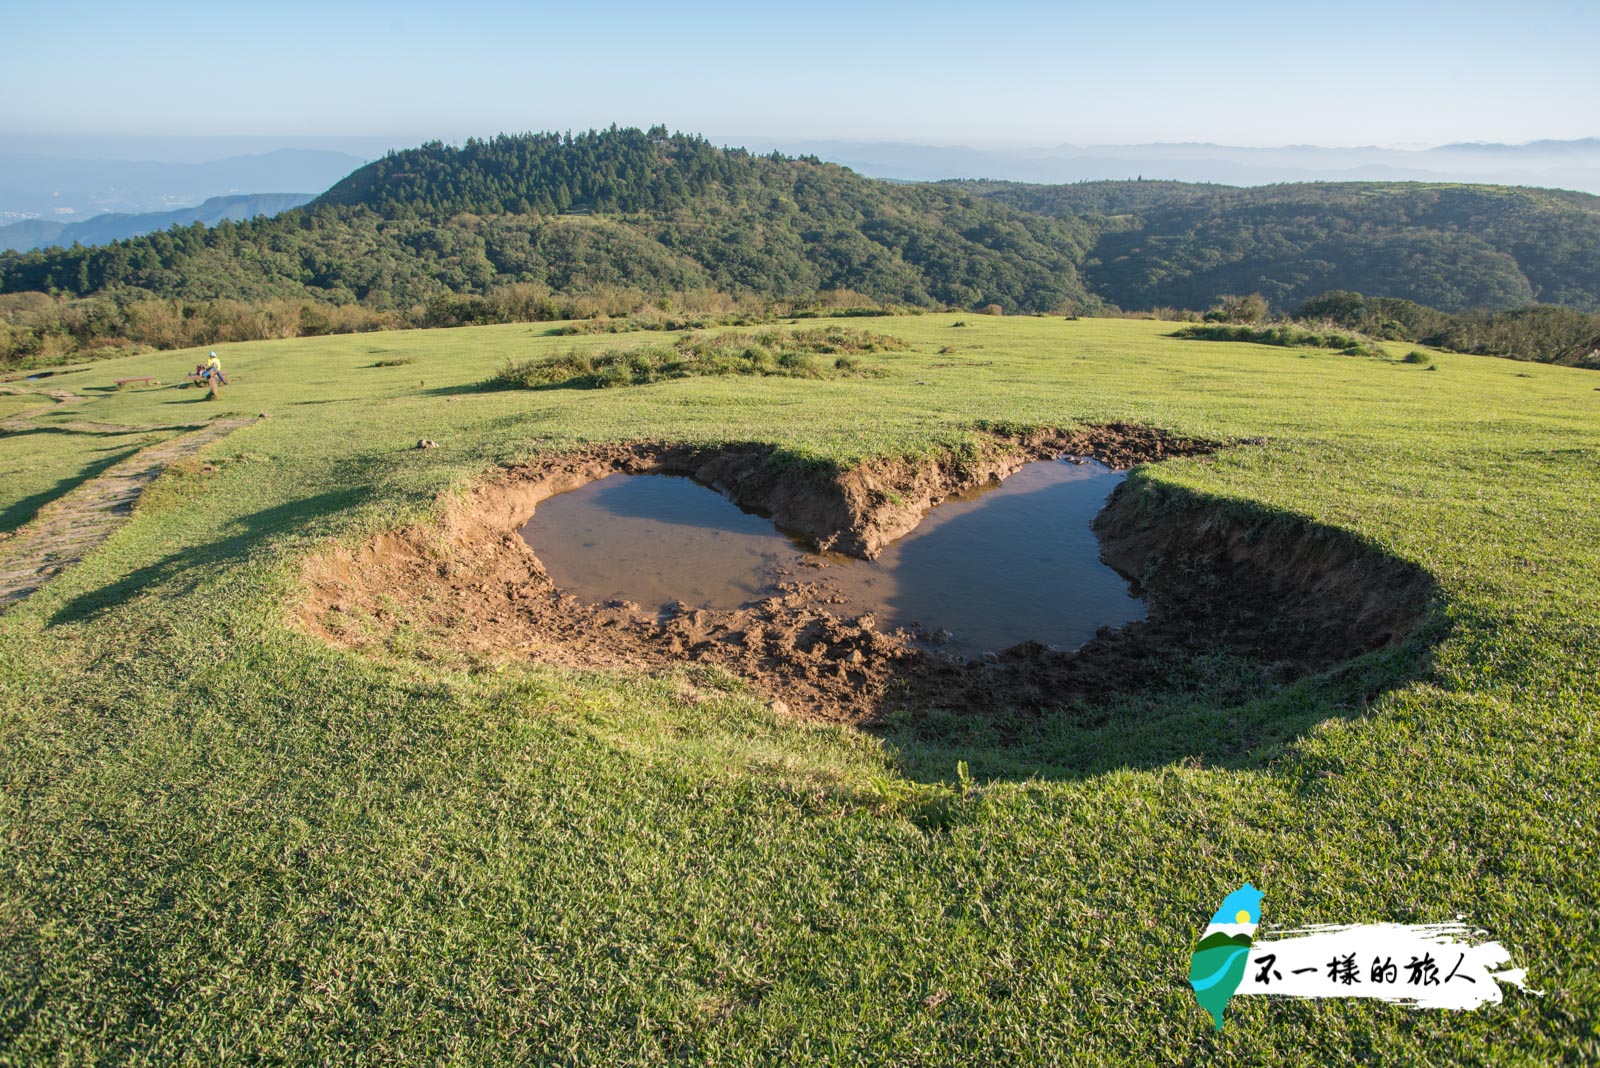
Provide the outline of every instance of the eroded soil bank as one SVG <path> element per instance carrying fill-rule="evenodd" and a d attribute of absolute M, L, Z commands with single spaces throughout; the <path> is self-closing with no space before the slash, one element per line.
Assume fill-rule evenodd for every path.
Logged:
<path fill-rule="evenodd" d="M 797 574 L 759 604 L 728 612 L 681 607 L 664 620 L 631 604 L 585 605 L 558 590 L 517 531 L 543 499 L 617 472 L 687 474 L 822 548 L 868 558 L 912 527 L 941 499 L 1003 477 L 1030 460 L 1075 454 L 1120 467 L 1212 451 L 1216 443 L 1174 438 L 1143 427 L 1115 424 L 1008 437 L 995 434 L 969 452 L 918 461 L 880 460 L 845 471 L 791 464 L 764 445 L 705 448 L 648 443 L 611 444 L 542 458 L 486 483 L 448 511 L 442 527 L 407 529 L 313 557 L 305 565 L 301 621 L 314 633 L 346 647 L 388 646 L 403 631 L 411 648 L 450 650 L 491 658 L 513 655 L 571 667 L 658 670 L 688 661 L 716 664 L 746 678 L 796 715 L 864 723 L 895 712 L 940 709 L 987 712 L 1055 707 L 1145 685 L 1151 664 L 1177 650 L 1221 649 L 1267 660 L 1286 678 L 1400 640 L 1413 630 L 1425 614 L 1433 585 L 1426 574 L 1344 534 L 1288 517 L 1189 499 L 1135 480 L 1122 487 L 1096 522 L 1106 561 L 1143 583 L 1151 604 L 1149 621 L 1102 633 L 1076 652 L 1056 652 L 1032 642 L 974 662 L 928 652 L 904 632 L 884 632 L 870 616 L 842 617 L 824 580 Z"/>

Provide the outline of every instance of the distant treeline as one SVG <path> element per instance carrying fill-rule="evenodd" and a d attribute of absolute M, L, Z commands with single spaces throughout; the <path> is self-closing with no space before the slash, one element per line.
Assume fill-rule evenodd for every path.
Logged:
<path fill-rule="evenodd" d="M 1519 187 L 1412 182 L 1290 183 L 1250 188 L 1174 182 L 1144 181 L 1035 185 L 1001 182 L 945 183 L 1028 212 L 1079 221 L 1098 235 L 1080 271 L 1089 290 L 1104 301 L 1131 309 L 1155 306 L 1205 307 L 1223 293 L 1261 293 L 1278 313 L 1287 313 L 1315 295 L 1332 290 L 1376 292 L 1459 313 L 1478 307 L 1499 311 L 1540 303 L 1600 312 L 1600 198 L 1580 192 Z"/>
<path fill-rule="evenodd" d="M 1333 291 L 1304 302 L 1295 313 L 1300 320 L 1313 323 L 1331 323 L 1384 340 L 1415 342 L 1459 352 L 1499 356 L 1561 365 L 1600 367 L 1600 315 L 1552 305 L 1535 305 L 1495 312 L 1480 309 L 1459 313 L 1446 312 L 1403 299 L 1365 296 L 1357 292 Z"/>
<path fill-rule="evenodd" d="M 407 328 L 431 328 L 530 322 L 575 321 L 562 334 L 695 329 L 721 325 L 754 325 L 792 317 L 887 315 L 923 310 L 884 305 L 850 289 L 821 292 L 802 300 L 778 301 L 701 289 L 661 296 L 626 287 L 604 287 L 581 294 L 558 294 L 534 283 L 500 286 L 485 294 L 446 294 L 403 310 L 280 298 L 263 301 L 114 300 L 106 297 L 75 299 L 36 293 L 0 295 L 0 369 L 45 367 L 69 360 L 252 341 Z M 1546 304 L 1495 312 L 1450 313 L 1405 300 L 1335 290 L 1304 302 L 1291 317 L 1269 322 L 1269 305 L 1260 295 L 1226 296 L 1205 312 L 1167 307 L 1137 313 L 1104 307 L 1085 314 L 1205 323 L 1189 328 L 1182 336 L 1299 346 L 1306 345 L 1369 353 L 1367 338 L 1418 343 L 1454 351 L 1581 367 L 1600 367 L 1600 315 Z"/>
<path fill-rule="evenodd" d="M 119 301 L 106 297 L 73 299 L 40 293 L 0 294 L 0 369 L 30 369 L 82 358 L 103 358 L 144 352 L 264 340 L 399 329 L 578 320 L 562 333 L 697 329 L 705 326 L 762 323 L 781 317 L 884 315 L 897 311 L 850 290 L 818 292 L 806 300 L 778 302 L 705 290 L 658 295 L 623 287 L 603 287 L 580 294 L 556 294 L 540 284 L 524 283 L 498 287 L 485 294 L 446 294 L 405 309 L 377 309 L 359 304 L 337 305 L 303 299 L 277 298 L 260 301 L 156 299 Z"/>

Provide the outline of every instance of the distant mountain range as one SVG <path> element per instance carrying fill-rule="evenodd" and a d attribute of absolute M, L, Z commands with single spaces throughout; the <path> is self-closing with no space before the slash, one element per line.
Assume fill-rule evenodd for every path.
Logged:
<path fill-rule="evenodd" d="M 79 222 L 107 212 L 136 213 L 167 211 L 197 205 L 211 197 L 247 195 L 270 189 L 320 192 L 365 162 L 359 157 L 338 151 L 283 149 L 261 154 L 236 156 L 205 162 L 160 162 L 140 160 L 70 158 L 30 153 L 0 152 L 0 223 L 34 219 L 62 222 Z"/>
<path fill-rule="evenodd" d="M 1199 143 L 993 148 L 979 148 L 879 141 L 832 141 L 786 142 L 783 150 L 818 156 L 873 177 L 911 181 L 969 178 L 1056 184 L 1088 180 L 1161 179 L 1245 186 L 1308 181 L 1440 181 L 1560 188 L 1600 193 L 1600 137 L 1568 141 L 1537 141 L 1519 145 L 1470 143 L 1417 149 L 1371 147 L 1335 148 L 1308 145 L 1256 148 Z"/>
<path fill-rule="evenodd" d="M 567 295 L 630 288 L 643 296 L 710 290 L 788 301 L 846 289 L 887 303 L 1030 312 L 1100 307 L 1205 309 L 1224 294 L 1262 293 L 1278 311 L 1333 289 L 1400 298 L 1448 311 L 1517 308 L 1535 301 L 1600 312 L 1600 197 L 1579 192 L 1431 182 L 1296 183 L 1247 188 L 1146 180 L 1046 185 L 972 181 L 894 184 L 821 162 L 714 148 L 708 141 L 655 128 L 503 137 L 451 147 L 435 142 L 379 159 L 349 175 L 308 205 L 272 217 L 148 235 L 116 246 L 0 252 L 0 291 L 170 299 L 302 300 L 395 309 L 437 305 L 443 315 L 461 295 L 483 295 L 517 284 Z"/>
<path fill-rule="evenodd" d="M 1572 189 L 1600 194 L 1600 138 L 1518 144 L 1468 143 L 1426 148 L 1288 146 L 1257 148 L 1201 143 L 1158 143 L 1134 145 L 1069 145 L 998 148 L 882 141 L 819 140 L 779 143 L 746 137 L 734 140 L 751 150 L 810 155 L 847 166 L 865 176 L 901 181 L 984 179 L 1053 184 L 1098 180 L 1158 179 L 1249 186 L 1288 182 L 1371 181 L 1441 181 Z M 164 212 L 194 206 L 212 197 L 245 195 L 268 189 L 322 192 L 381 152 L 378 140 L 320 139 L 318 146 L 249 152 L 259 141 L 238 138 L 191 145 L 133 138 L 63 139 L 0 134 L 0 225 L 24 219 L 73 224 L 106 213 Z M 199 161 L 206 147 L 223 158 Z"/>
<path fill-rule="evenodd" d="M 74 245 L 99 245 L 198 222 L 210 226 L 225 220 L 239 221 L 276 214 L 305 204 L 316 198 L 314 193 L 269 193 L 209 198 L 198 206 L 163 212 L 101 214 L 83 222 L 74 223 L 37 219 L 0 226 L 0 250 L 26 251 L 31 249 Z"/>

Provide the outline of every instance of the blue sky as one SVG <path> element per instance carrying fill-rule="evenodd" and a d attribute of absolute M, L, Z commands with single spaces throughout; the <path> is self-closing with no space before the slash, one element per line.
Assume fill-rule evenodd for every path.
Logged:
<path fill-rule="evenodd" d="M 974 144 L 1212 141 L 1234 144 L 1433 144 L 1462 140 L 1520 141 L 1600 135 L 1599 4 L 1564 0 L 1487 3 L 1348 2 L 1340 5 L 1132 0 L 1119 3 L 844 3 L 827 0 L 801 5 L 626 3 L 312 3 L 290 0 L 268 6 L 161 2 L 133 5 L 33 1 L 0 9 L 0 132 L 47 134 L 262 135 L 273 138 L 358 135 L 402 144 L 518 130 L 661 123 L 724 140 L 847 138 Z"/>

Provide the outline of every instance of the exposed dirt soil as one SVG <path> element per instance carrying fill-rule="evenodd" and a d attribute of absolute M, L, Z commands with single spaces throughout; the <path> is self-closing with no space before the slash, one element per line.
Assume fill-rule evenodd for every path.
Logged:
<path fill-rule="evenodd" d="M 1214 504 L 1125 484 L 1096 522 L 1106 561 L 1144 584 L 1151 608 L 1149 621 L 1101 634 L 1077 652 L 1059 652 L 1031 642 L 972 663 L 938 655 L 904 632 L 884 633 L 870 616 L 840 618 L 822 578 L 796 575 L 759 603 L 732 612 L 680 607 L 664 621 L 630 604 L 586 605 L 558 590 L 518 532 L 542 499 L 614 473 L 686 473 L 824 548 L 870 558 L 948 496 L 1003 477 L 1030 460 L 1066 455 L 1092 457 L 1117 468 L 1216 449 L 1216 443 L 1174 438 L 1143 427 L 1115 424 L 991 439 L 967 455 L 913 461 L 881 459 L 846 471 L 794 467 L 763 445 L 693 447 L 643 443 L 612 444 L 542 458 L 488 482 L 448 510 L 442 525 L 391 532 L 352 550 L 336 548 L 306 561 L 300 620 L 314 634 L 347 647 L 392 645 L 403 632 L 415 647 L 441 646 L 490 658 L 514 655 L 571 667 L 658 670 L 687 661 L 714 663 L 745 677 L 797 716 L 865 723 L 899 710 L 1029 711 L 1140 687 L 1152 662 L 1174 650 L 1223 649 L 1270 660 L 1284 675 L 1302 673 L 1401 639 L 1423 619 L 1433 587 L 1427 575 L 1344 533 L 1269 514 L 1230 518 Z"/>

